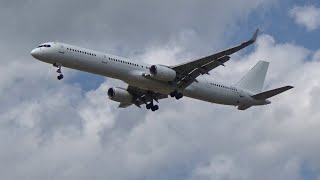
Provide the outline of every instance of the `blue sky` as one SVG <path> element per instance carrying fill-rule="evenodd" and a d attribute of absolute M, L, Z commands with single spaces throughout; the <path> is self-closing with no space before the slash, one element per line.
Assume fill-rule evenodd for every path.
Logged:
<path fill-rule="evenodd" d="M 311 32 L 306 31 L 305 27 L 300 26 L 295 23 L 293 19 L 289 15 L 289 11 L 295 6 L 305 6 L 312 5 L 316 7 L 320 7 L 320 2 L 316 0 L 310 0 L 306 1 L 302 0 L 283 0 L 275 3 L 272 7 L 265 10 L 258 9 L 258 10 L 252 12 L 248 17 L 243 20 L 241 20 L 237 23 L 238 29 L 237 27 L 238 32 L 234 32 L 234 37 L 229 40 L 233 41 L 229 43 L 241 42 L 242 39 L 247 37 L 248 32 L 252 32 L 252 29 L 259 28 L 261 29 L 263 33 L 269 34 L 273 36 L 277 42 L 285 43 L 286 42 L 294 43 L 305 47 L 312 50 L 317 50 L 319 47 L 319 39 L 318 41 L 319 33 L 319 29 Z"/>

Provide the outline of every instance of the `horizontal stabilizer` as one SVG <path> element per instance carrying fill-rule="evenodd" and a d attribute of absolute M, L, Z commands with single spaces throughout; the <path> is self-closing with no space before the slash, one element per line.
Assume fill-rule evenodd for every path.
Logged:
<path fill-rule="evenodd" d="M 287 86 L 283 87 L 272 90 L 257 94 L 251 97 L 258 100 L 265 100 L 277 95 L 293 88 L 293 86 Z"/>

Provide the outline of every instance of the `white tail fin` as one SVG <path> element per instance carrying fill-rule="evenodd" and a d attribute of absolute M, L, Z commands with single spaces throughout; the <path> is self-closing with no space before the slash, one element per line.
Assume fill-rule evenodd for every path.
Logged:
<path fill-rule="evenodd" d="M 268 70 L 269 62 L 263 61 L 259 61 L 241 80 L 236 86 L 242 89 L 243 89 L 247 90 L 253 93 L 260 93 L 262 90 L 267 72 Z"/>

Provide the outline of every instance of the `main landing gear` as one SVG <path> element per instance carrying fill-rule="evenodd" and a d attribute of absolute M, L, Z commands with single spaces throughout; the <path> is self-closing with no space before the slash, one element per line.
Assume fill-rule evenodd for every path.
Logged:
<path fill-rule="evenodd" d="M 183 94 L 178 92 L 176 89 L 175 91 L 171 92 L 170 95 L 173 99 L 174 97 L 178 100 L 182 98 L 183 96 Z"/>
<path fill-rule="evenodd" d="M 147 103 L 146 106 L 147 109 L 151 109 L 153 112 L 158 110 L 159 108 L 159 106 L 158 105 L 154 105 L 153 102 L 149 102 L 151 103 Z"/>
<path fill-rule="evenodd" d="M 158 110 L 159 108 L 159 106 L 158 105 L 154 105 L 153 101 L 153 97 L 152 100 L 150 103 L 146 103 L 146 107 L 147 109 L 151 109 L 153 112 Z M 183 96 L 183 94 L 178 92 L 176 89 L 175 91 L 171 92 L 170 95 L 173 99 L 174 97 L 178 100 L 182 98 Z M 144 102 L 146 102 L 145 99 Z"/>
<path fill-rule="evenodd" d="M 56 63 L 54 63 L 53 66 L 58 68 L 56 72 L 59 74 L 57 77 L 58 80 L 64 79 L 62 78 L 64 77 L 61 70 L 62 66 Z"/>

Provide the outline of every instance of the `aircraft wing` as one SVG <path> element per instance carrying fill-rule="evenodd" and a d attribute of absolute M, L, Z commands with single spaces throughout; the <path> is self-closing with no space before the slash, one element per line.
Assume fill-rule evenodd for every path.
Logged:
<path fill-rule="evenodd" d="M 133 95 L 134 97 L 134 99 L 132 103 L 120 103 L 119 108 L 126 108 L 132 105 L 135 105 L 139 107 L 144 104 L 148 103 L 154 100 L 158 102 L 158 100 L 168 98 L 168 95 L 160 94 L 161 93 L 156 93 L 149 91 L 144 90 L 134 86 L 129 85 L 127 89 L 127 91 Z"/>
<path fill-rule="evenodd" d="M 193 61 L 175 66 L 169 67 L 173 69 L 177 72 L 178 76 L 176 80 L 178 87 L 178 88 L 183 89 L 187 87 L 194 82 L 199 75 L 205 74 L 209 74 L 209 70 L 210 71 L 219 66 L 224 66 L 224 63 L 228 61 L 230 59 L 229 55 L 241 50 L 252 44 L 256 41 L 259 32 L 259 28 L 254 34 L 251 39 L 237 46 L 231 48 L 212 55 Z"/>

